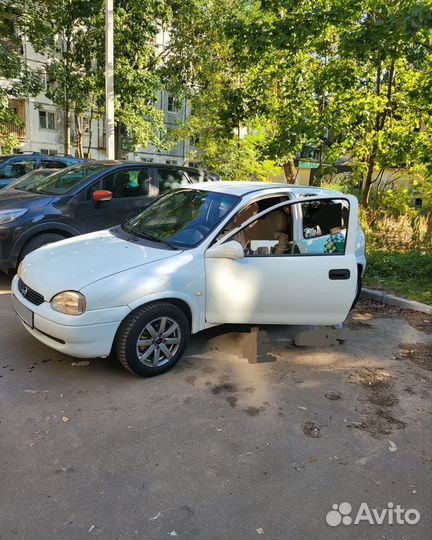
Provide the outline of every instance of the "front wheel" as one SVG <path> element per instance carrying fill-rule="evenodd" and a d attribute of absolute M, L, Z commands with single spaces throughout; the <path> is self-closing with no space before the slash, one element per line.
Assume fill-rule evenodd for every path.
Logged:
<path fill-rule="evenodd" d="M 65 239 L 65 236 L 55 233 L 43 233 L 34 237 L 27 242 L 22 249 L 22 250 L 18 259 L 18 264 L 22 261 L 26 255 L 39 248 L 47 244 L 56 242 Z"/>
<path fill-rule="evenodd" d="M 117 359 L 125 368 L 134 373 L 141 376 L 149 377 L 161 374 L 172 368 L 182 357 L 188 343 L 190 332 L 189 322 L 184 312 L 174 305 L 164 302 L 157 302 L 138 309 L 129 315 L 120 325 L 115 341 L 114 348 Z"/>

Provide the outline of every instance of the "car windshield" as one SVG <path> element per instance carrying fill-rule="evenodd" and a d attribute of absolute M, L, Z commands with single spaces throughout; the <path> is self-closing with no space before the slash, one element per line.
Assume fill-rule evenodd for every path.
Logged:
<path fill-rule="evenodd" d="M 22 189 L 36 193 L 58 195 L 62 195 L 67 193 L 79 185 L 83 181 L 89 178 L 89 177 L 105 168 L 105 166 L 101 164 L 79 164 L 62 170 L 47 177 L 41 178 L 30 184 L 29 186 L 17 189 Z"/>
<path fill-rule="evenodd" d="M 32 171 L 31 171 L 19 179 L 13 182 L 4 188 L 5 192 L 13 189 L 22 190 L 28 190 L 29 187 L 36 183 L 41 179 L 51 175 L 57 171 L 54 169 L 37 169 Z"/>
<path fill-rule="evenodd" d="M 156 201 L 141 213 L 122 226 L 126 232 L 180 249 L 194 247 L 214 229 L 231 209 L 239 202 L 240 198 L 236 196 L 208 191 L 180 189 L 170 192 Z"/>

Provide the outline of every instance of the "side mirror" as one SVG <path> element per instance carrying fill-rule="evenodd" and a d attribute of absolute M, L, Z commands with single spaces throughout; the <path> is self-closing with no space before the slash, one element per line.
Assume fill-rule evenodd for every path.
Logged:
<path fill-rule="evenodd" d="M 111 200 L 113 198 L 113 194 L 111 191 L 107 190 L 97 190 L 92 193 L 93 202 L 98 203 Z"/>
<path fill-rule="evenodd" d="M 242 246 L 238 241 L 232 240 L 225 243 L 216 245 L 209 248 L 206 252 L 205 257 L 208 258 L 227 258 L 236 260 L 244 258 L 244 251 Z"/>

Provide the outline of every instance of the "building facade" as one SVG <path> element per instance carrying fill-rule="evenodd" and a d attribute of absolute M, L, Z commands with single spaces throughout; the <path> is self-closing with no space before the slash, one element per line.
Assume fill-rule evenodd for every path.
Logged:
<path fill-rule="evenodd" d="M 22 53 L 28 66 L 38 72 L 43 84 L 43 90 L 38 96 L 21 99 L 13 99 L 11 105 L 23 121 L 24 126 L 18 129 L 11 126 L 10 131 L 17 136 L 20 145 L 14 149 L 14 153 L 24 153 L 35 152 L 47 155 L 59 155 L 64 153 L 64 116 L 63 111 L 59 109 L 46 97 L 45 93 L 47 86 L 47 76 L 46 72 L 47 58 L 37 53 L 28 41 L 23 40 Z M 182 141 L 174 148 L 168 152 L 160 150 L 152 145 L 147 148 L 139 148 L 134 151 L 130 151 L 130 137 L 121 127 L 116 130 L 117 136 L 117 156 L 121 159 L 127 159 L 139 161 L 185 165 L 189 164 L 188 155 L 194 148 L 189 140 Z M 105 130 L 104 120 L 100 119 L 92 119 L 84 117 L 84 134 L 83 139 L 84 157 L 95 159 L 106 159 Z M 160 92 L 157 97 L 157 107 L 163 112 L 165 125 L 167 131 L 174 128 L 179 121 L 184 121 L 190 112 L 187 101 L 179 103 L 168 92 Z M 71 114 L 71 155 L 76 156 L 76 139 L 73 118 Z M 166 33 L 160 31 L 157 41 L 157 47 L 164 47 L 168 37 Z"/>

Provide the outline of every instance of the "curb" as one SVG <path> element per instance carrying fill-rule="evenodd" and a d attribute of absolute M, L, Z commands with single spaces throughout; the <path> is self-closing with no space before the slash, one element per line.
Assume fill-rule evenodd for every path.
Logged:
<path fill-rule="evenodd" d="M 367 300 L 374 300 L 384 304 L 388 304 L 400 307 L 401 308 L 425 313 L 432 316 L 432 306 L 427 305 L 420 302 L 409 300 L 399 297 L 380 291 L 373 290 L 365 288 L 362 288 L 360 299 Z"/>

